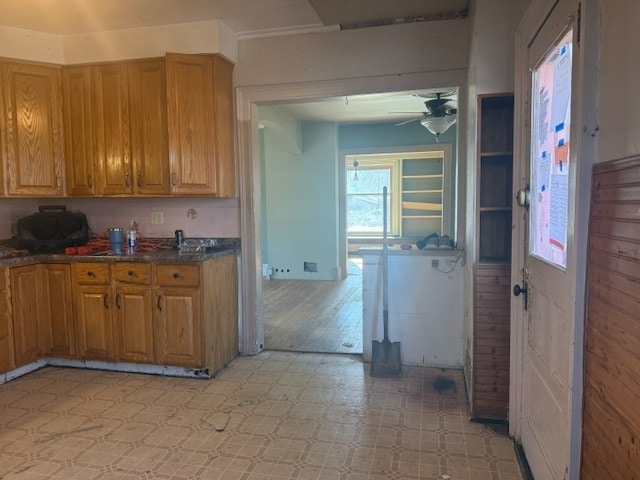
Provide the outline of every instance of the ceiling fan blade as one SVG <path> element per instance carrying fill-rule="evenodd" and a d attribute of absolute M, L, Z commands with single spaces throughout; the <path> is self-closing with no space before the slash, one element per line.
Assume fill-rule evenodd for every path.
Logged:
<path fill-rule="evenodd" d="M 395 126 L 399 126 L 413 122 L 417 121 L 422 120 L 423 117 L 419 117 L 417 118 L 416 118 L 408 120 L 398 123 L 395 124 Z"/>
<path fill-rule="evenodd" d="M 427 112 L 417 111 L 394 111 L 390 112 L 386 112 L 389 114 L 424 114 Z"/>

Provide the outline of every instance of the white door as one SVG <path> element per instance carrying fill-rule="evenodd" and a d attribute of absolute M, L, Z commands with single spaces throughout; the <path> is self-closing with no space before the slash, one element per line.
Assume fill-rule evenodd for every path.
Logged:
<path fill-rule="evenodd" d="M 524 291 L 513 301 L 515 333 L 520 337 L 515 343 L 516 390 L 514 415 L 517 431 L 515 437 L 520 441 L 535 479 L 544 480 L 567 478 L 570 453 L 570 415 L 572 370 L 575 275 L 574 222 L 574 209 L 575 158 L 571 156 L 571 83 L 573 68 L 574 26 L 571 19 L 573 2 L 560 0 L 526 49 L 526 61 L 520 62 L 519 68 L 526 69 L 523 95 L 526 105 L 522 112 L 526 118 L 519 131 L 524 137 L 517 167 L 530 187 L 529 207 L 519 210 L 523 215 L 516 215 L 516 244 L 513 278 Z"/>

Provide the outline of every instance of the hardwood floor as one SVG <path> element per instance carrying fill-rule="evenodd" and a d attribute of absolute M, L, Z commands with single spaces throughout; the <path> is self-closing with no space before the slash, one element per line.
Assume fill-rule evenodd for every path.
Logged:
<path fill-rule="evenodd" d="M 362 258 L 349 258 L 348 277 L 342 281 L 288 280 L 263 280 L 263 290 L 265 329 L 265 349 L 276 350 L 331 353 L 362 353 Z"/>

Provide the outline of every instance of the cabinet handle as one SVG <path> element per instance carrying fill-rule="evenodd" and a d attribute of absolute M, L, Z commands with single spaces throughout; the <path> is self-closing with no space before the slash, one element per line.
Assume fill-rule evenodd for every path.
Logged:
<path fill-rule="evenodd" d="M 178 274 L 177 272 L 173 274 L 173 278 L 176 279 L 180 277 L 179 272 Z"/>
<path fill-rule="evenodd" d="M 142 179 L 141 174 L 138 174 L 137 177 L 137 185 L 138 187 L 142 187 Z"/>
<path fill-rule="evenodd" d="M 119 310 L 121 308 L 120 303 L 120 296 L 119 292 L 116 296 L 116 305 Z"/>
<path fill-rule="evenodd" d="M 108 294 L 104 294 L 103 301 L 104 307 L 108 309 L 109 308 L 108 305 Z"/>
<path fill-rule="evenodd" d="M 57 175 L 56 178 L 56 186 L 57 188 L 61 188 L 62 184 L 62 180 L 60 175 Z"/>
<path fill-rule="evenodd" d="M 157 302 L 157 306 L 158 310 L 162 310 L 161 295 L 158 295 Z"/>
<path fill-rule="evenodd" d="M 125 186 L 130 186 L 130 182 L 129 173 L 125 173 L 125 177 L 124 182 L 125 180 Z"/>
<path fill-rule="evenodd" d="M 173 172 L 172 173 L 172 185 L 174 185 L 174 187 L 177 183 L 177 175 L 175 171 Z"/>
<path fill-rule="evenodd" d="M 130 276 L 134 276 L 135 274 L 135 272 L 131 270 L 130 270 L 126 273 Z"/>
<path fill-rule="evenodd" d="M 88 271 L 87 274 L 87 276 L 92 277 L 96 276 L 95 275 L 94 272 L 90 271 Z"/>
<path fill-rule="evenodd" d="M 93 184 L 92 186 L 92 175 L 89 175 L 88 178 L 88 187 L 91 188 L 92 188 Z"/>

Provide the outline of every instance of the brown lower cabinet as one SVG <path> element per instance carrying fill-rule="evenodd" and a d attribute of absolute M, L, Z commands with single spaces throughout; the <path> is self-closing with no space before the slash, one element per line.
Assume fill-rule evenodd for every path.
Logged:
<path fill-rule="evenodd" d="M 214 373 L 237 355 L 237 277 L 236 256 L 230 255 L 204 262 L 165 264 L 148 264 L 131 262 L 101 263 L 78 263 L 73 265 L 74 272 L 77 350 L 80 358 L 154 364 L 206 369 Z"/>
<path fill-rule="evenodd" d="M 130 262 L 81 262 L 69 264 L 36 264 L 10 268 L 0 266 L 0 374 L 47 356 L 107 361 L 130 362 L 184 367 L 216 372 L 238 354 L 237 266 L 235 254 L 202 262 L 183 262 L 172 264 L 157 264 Z"/>

